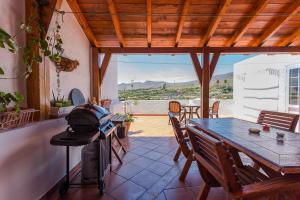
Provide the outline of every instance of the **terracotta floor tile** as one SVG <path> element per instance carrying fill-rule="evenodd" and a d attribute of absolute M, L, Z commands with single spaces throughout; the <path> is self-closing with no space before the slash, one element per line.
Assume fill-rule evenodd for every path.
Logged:
<path fill-rule="evenodd" d="M 143 155 L 145 157 L 153 160 L 157 160 L 162 157 L 163 157 L 163 154 L 153 151 L 151 151 Z"/>
<path fill-rule="evenodd" d="M 129 152 L 128 152 L 123 156 L 121 157 L 123 162 L 126 163 L 136 159 L 140 157 L 139 155 Z"/>
<path fill-rule="evenodd" d="M 157 146 L 159 145 L 149 142 L 147 143 L 146 143 L 140 146 L 143 147 L 150 149 L 154 149 L 160 146 Z M 151 141 L 153 141 L 152 139 Z"/>
<path fill-rule="evenodd" d="M 169 153 L 172 149 L 168 148 L 170 147 L 159 146 L 158 147 L 153 149 L 155 151 L 160 153 L 165 154 Z"/>
<path fill-rule="evenodd" d="M 121 185 L 111 192 L 110 195 L 117 200 L 135 200 L 139 198 L 145 191 L 146 190 L 142 187 L 130 181 L 127 181 Z"/>
<path fill-rule="evenodd" d="M 58 199 L 67 200 L 75 200 L 73 199 L 80 200 L 92 199 L 95 200 L 113 200 L 113 199 L 110 195 L 106 193 L 101 196 L 97 187 L 93 187 L 89 188 L 70 188 L 67 193 L 63 196 L 58 198 Z"/>
<path fill-rule="evenodd" d="M 203 181 L 199 172 L 195 171 L 189 171 L 186 177 L 186 179 L 185 179 L 189 186 L 200 186 L 201 182 Z"/>
<path fill-rule="evenodd" d="M 149 188 L 156 182 L 160 179 L 160 176 L 157 175 L 152 172 L 151 172 L 147 170 L 144 170 L 142 171 L 130 179 L 133 182 L 147 189 Z"/>
<path fill-rule="evenodd" d="M 115 173 L 125 178 L 129 179 L 136 175 L 144 169 L 136 165 L 129 163 L 122 166 L 122 167 L 116 170 L 115 169 Z"/>
<path fill-rule="evenodd" d="M 184 180 L 186 181 L 180 181 L 179 178 L 179 173 L 177 177 L 176 175 L 171 182 L 164 188 L 166 189 L 170 189 L 179 188 L 186 187 L 190 187 L 190 183 L 189 185 L 188 181 Z"/>
<path fill-rule="evenodd" d="M 165 155 L 156 161 L 158 161 L 162 163 L 167 164 L 171 166 L 178 165 L 176 164 L 178 163 L 173 160 L 174 156 L 170 155 L 166 154 L 168 155 Z M 181 159 L 180 157 L 179 159 Z"/>
<path fill-rule="evenodd" d="M 126 181 L 127 179 L 124 178 L 113 172 L 109 174 L 105 179 L 105 191 L 107 192 L 111 191 Z"/>
<path fill-rule="evenodd" d="M 148 152 L 152 150 L 142 146 L 140 146 L 136 148 L 135 147 L 132 151 L 131 149 L 130 152 L 138 155 L 143 155 Z"/>
<path fill-rule="evenodd" d="M 130 162 L 130 163 L 134 164 L 143 168 L 145 168 L 149 166 L 156 161 L 143 157 L 139 157 L 141 158 L 138 158 Z"/>
<path fill-rule="evenodd" d="M 154 199 L 157 200 L 166 200 L 165 194 L 162 192 Z"/>
<path fill-rule="evenodd" d="M 141 197 L 140 196 L 138 200 L 154 200 L 157 198 L 153 196 L 147 192 L 145 192 Z"/>
<path fill-rule="evenodd" d="M 162 176 L 171 169 L 171 166 L 160 162 L 154 162 L 154 163 L 150 165 L 147 169 L 152 172 L 160 176 Z"/>
<path fill-rule="evenodd" d="M 172 189 L 164 190 L 164 194 L 165 194 L 167 200 L 181 200 L 186 199 L 191 200 L 196 199 L 196 195 L 191 188 L 174 188 L 176 189 Z"/>

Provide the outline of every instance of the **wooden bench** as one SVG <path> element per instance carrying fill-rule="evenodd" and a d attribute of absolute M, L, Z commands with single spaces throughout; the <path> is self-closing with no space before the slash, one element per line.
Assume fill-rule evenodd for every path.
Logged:
<path fill-rule="evenodd" d="M 299 116 L 299 115 L 288 113 L 277 112 L 271 111 L 262 110 L 259 115 L 257 122 L 259 124 L 265 125 L 265 124 L 275 128 L 281 129 L 282 130 L 294 132 L 298 122 Z"/>

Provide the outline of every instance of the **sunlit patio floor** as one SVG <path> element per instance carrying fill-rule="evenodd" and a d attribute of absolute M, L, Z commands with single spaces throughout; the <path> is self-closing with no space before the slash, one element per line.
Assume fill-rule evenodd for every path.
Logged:
<path fill-rule="evenodd" d="M 100 198 L 97 187 L 79 188 L 70 188 L 68 192 L 62 199 L 101 199 L 132 200 L 137 199 L 146 200 L 150 199 L 169 200 L 183 199 L 188 200 L 196 199 L 196 196 L 199 190 L 199 186 L 202 181 L 196 164 L 193 164 L 188 174 L 185 182 L 180 182 L 178 178 L 185 161 L 185 159 L 182 155 L 177 163 L 173 161 L 173 157 L 177 148 L 177 144 L 172 131 L 172 127 L 168 123 L 168 117 L 137 117 L 130 130 L 130 134 L 128 138 L 122 140 L 128 152 L 123 158 L 123 165 L 120 165 L 116 159 L 113 160 L 113 170 L 107 178 L 105 194 Z M 223 200 L 225 195 L 222 189 L 212 189 L 209 195 L 208 199 L 213 200 Z M 56 191 L 50 199 L 61 199 Z"/>

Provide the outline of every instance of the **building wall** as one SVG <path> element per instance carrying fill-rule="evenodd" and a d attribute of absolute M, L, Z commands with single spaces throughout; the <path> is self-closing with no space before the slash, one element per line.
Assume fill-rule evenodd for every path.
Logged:
<path fill-rule="evenodd" d="M 65 119 L 57 119 L 38 122 L 21 128 L 3 131 L 0 131 L 0 199 L 10 200 L 19 199 L 27 200 L 38 199 L 42 196 L 56 183 L 65 175 L 65 148 L 50 145 L 50 138 L 54 135 L 66 129 L 67 125 Z M 75 71 L 67 73 L 62 71 L 60 80 L 61 82 L 62 95 L 67 97 L 69 92 L 72 88 L 79 88 L 83 93 L 87 100 L 90 96 L 90 50 L 89 43 L 87 39 L 73 15 L 69 13 L 64 16 L 64 22 L 62 25 L 61 34 L 63 38 L 65 52 L 65 56 L 79 61 L 80 65 Z M 0 25 L 13 34 L 15 33 L 19 23 L 25 21 L 25 10 L 24 1 L 16 0 L 0 0 L 0 13 L 1 11 Z M 17 74 L 14 72 L 23 68 L 19 54 L 13 55 L 9 54 L 0 48 L 0 65 L 5 67 L 6 77 L 11 77 Z M 13 92 L 19 89 L 24 95 L 26 87 L 26 80 L 22 78 L 15 80 L 5 80 L 1 79 L 0 90 Z M 54 66 L 47 58 L 44 64 L 50 68 L 50 78 L 51 88 L 55 93 L 56 83 L 56 74 Z M 70 157 L 71 161 L 71 167 L 75 166 L 80 160 L 80 148 L 72 148 Z M 64 0 L 61 9 L 65 11 L 71 11 L 65 0 Z M 49 31 L 51 31 L 55 21 L 56 15 L 52 19 Z M 24 41 L 24 36 L 20 35 L 19 41 Z"/>
<path fill-rule="evenodd" d="M 113 101 L 117 101 L 118 99 L 118 56 L 116 55 L 112 55 L 112 57 L 108 66 L 103 82 L 101 90 L 101 99 L 112 99 Z M 100 62 L 99 66 L 101 66 L 102 61 L 105 55 L 101 54 L 100 53 L 99 60 L 100 58 Z"/>
<path fill-rule="evenodd" d="M 63 42 L 64 56 L 73 59 L 78 60 L 80 64 L 79 64 L 78 68 L 71 72 L 60 72 L 61 95 L 68 99 L 69 92 L 74 88 L 79 88 L 84 95 L 86 100 L 90 97 L 90 44 L 84 33 L 73 14 L 66 14 L 63 18 L 63 23 L 60 15 L 58 18 L 61 23 L 61 31 L 60 31 Z M 46 63 L 50 69 L 50 91 L 54 91 L 55 96 L 57 93 L 57 75 L 55 65 L 48 59 L 46 59 Z M 48 34 L 52 34 L 51 33 L 55 27 L 56 13 L 52 18 Z M 66 1 L 64 0 L 62 4 L 61 10 L 71 12 L 71 10 Z M 52 94 L 51 97 L 52 100 Z"/>
<path fill-rule="evenodd" d="M 18 199 L 27 200 L 39 199 L 65 175 L 65 147 L 55 146 L 50 145 L 50 140 L 52 136 L 66 129 L 66 121 L 63 119 L 57 119 L 44 121 L 31 124 L 26 127 L 4 131 L 0 131 L 0 200 L 14 200 Z M 80 160 L 80 147 L 70 148 L 70 168 L 74 167 Z"/>
<path fill-rule="evenodd" d="M 21 57 L 22 55 L 20 50 L 15 54 L 13 54 L 4 49 L 0 48 L 0 66 L 5 70 L 5 75 L 0 77 L 0 91 L 12 92 L 19 91 L 24 95 L 26 95 L 26 83 L 25 79 L 21 78 L 15 78 L 25 70 L 22 64 Z M 25 1 L 15 0 L 0 0 L 0 11 L 1 15 L 0 20 L 0 27 L 7 31 L 10 35 L 16 35 L 19 31 L 20 23 L 24 22 L 25 14 Z M 24 44 L 25 34 L 21 33 L 17 35 L 16 39 L 17 43 L 21 46 Z"/>
<path fill-rule="evenodd" d="M 262 109 L 283 112 L 288 112 L 288 104 L 287 100 L 288 90 L 288 66 L 296 63 L 300 63 L 300 57 L 293 55 L 259 55 L 234 64 L 233 96 L 234 102 L 234 113 L 235 117 L 251 121 L 256 121 L 259 113 Z"/>

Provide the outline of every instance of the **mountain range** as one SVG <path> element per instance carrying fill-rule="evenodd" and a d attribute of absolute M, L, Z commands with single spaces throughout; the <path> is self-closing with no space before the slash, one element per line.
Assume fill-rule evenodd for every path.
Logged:
<path fill-rule="evenodd" d="M 124 83 L 118 84 L 118 89 L 121 90 L 130 90 L 141 89 L 158 88 L 165 87 L 163 86 L 170 88 L 181 88 L 194 86 L 199 85 L 199 84 L 198 80 L 194 80 L 192 81 L 184 82 L 172 83 L 161 81 L 148 81 L 142 82 Z M 233 73 L 227 73 L 225 74 L 219 74 L 212 77 L 212 81 L 217 81 L 217 80 L 221 81 L 228 80 L 232 80 L 233 78 Z"/>

